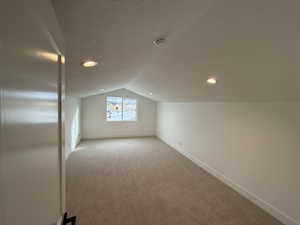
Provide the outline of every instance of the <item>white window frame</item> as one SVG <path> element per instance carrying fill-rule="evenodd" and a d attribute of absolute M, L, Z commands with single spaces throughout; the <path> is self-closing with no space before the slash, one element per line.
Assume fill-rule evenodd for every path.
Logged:
<path fill-rule="evenodd" d="M 138 113 L 139 109 L 138 111 L 139 102 L 137 98 L 126 96 L 111 95 L 107 95 L 106 97 L 105 95 L 105 121 L 111 123 L 109 122 L 117 123 L 122 122 L 120 123 L 129 122 L 138 122 Z M 107 98 L 109 97 L 117 97 L 122 98 L 122 120 L 115 121 L 111 120 L 107 120 Z M 135 99 L 136 101 L 136 119 L 134 120 L 123 120 L 123 99 L 126 98 Z"/>

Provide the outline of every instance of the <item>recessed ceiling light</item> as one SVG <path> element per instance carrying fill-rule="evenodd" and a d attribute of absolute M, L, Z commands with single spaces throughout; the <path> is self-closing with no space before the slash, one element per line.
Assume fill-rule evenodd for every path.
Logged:
<path fill-rule="evenodd" d="M 152 91 L 151 93 L 150 91 L 149 95 L 153 95 Z"/>
<path fill-rule="evenodd" d="M 207 79 L 207 83 L 210 84 L 216 84 L 217 83 L 217 79 L 214 77 L 210 77 Z"/>
<path fill-rule="evenodd" d="M 81 65 L 84 67 L 94 67 L 99 63 L 93 60 L 85 60 L 87 61 L 83 61 Z"/>

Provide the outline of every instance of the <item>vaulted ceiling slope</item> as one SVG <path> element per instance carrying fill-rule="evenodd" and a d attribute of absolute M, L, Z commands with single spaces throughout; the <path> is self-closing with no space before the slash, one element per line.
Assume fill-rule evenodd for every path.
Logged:
<path fill-rule="evenodd" d="M 65 36 L 67 48 L 67 70 L 69 89 L 73 95 L 86 96 L 101 92 L 102 87 L 108 91 L 120 88 L 126 88 L 145 96 L 152 92 L 152 99 L 160 101 L 255 101 L 300 100 L 300 25 L 299 0 L 151 0 L 54 0 L 54 5 Z M 80 64 L 87 57 L 91 57 L 99 61 L 99 65 L 94 68 L 84 69 Z M 213 86 L 206 85 L 206 78 L 211 75 L 216 76 L 218 80 L 217 85 Z M 158 46 L 153 45 L 153 40 L 161 36 L 166 37 L 166 42 Z"/>

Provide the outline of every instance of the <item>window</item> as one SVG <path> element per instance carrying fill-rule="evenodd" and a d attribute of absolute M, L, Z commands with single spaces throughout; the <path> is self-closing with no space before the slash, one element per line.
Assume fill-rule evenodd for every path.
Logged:
<path fill-rule="evenodd" d="M 109 121 L 136 121 L 137 119 L 137 100 L 132 98 L 121 97 L 111 96 L 107 96 L 106 99 L 107 112 L 106 113 L 106 120 Z"/>

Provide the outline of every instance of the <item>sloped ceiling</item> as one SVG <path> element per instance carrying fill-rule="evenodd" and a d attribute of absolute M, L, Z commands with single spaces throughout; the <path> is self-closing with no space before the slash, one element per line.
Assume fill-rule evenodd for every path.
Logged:
<path fill-rule="evenodd" d="M 300 100 L 300 15 L 299 11 L 300 1 L 294 0 L 144 0 L 54 0 L 54 5 L 65 36 L 67 51 L 67 77 L 68 89 L 73 96 L 85 96 L 101 93 L 102 87 L 107 91 L 121 88 L 125 88 L 158 101 L 255 101 Z M 82 60 L 91 57 L 95 59 L 100 63 L 97 67 L 87 69 L 80 66 Z M 217 76 L 218 80 L 217 86 L 208 86 L 205 81 L 209 75 Z M 158 47 L 153 44 L 153 40 L 162 36 L 166 37 L 166 42 Z M 150 91 L 153 95 L 149 96 Z"/>

